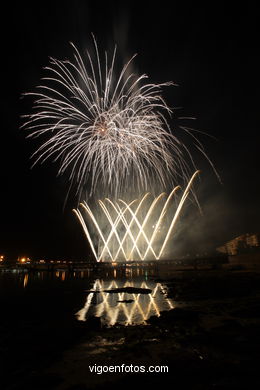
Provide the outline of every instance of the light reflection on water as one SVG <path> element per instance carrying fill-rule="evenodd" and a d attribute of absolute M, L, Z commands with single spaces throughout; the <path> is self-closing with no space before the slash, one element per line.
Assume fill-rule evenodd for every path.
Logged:
<path fill-rule="evenodd" d="M 41 282 L 47 286 L 50 281 L 56 282 L 58 283 L 68 281 L 72 282 L 78 280 L 78 279 L 92 281 L 93 277 L 90 270 L 78 271 L 73 272 L 69 272 L 65 270 L 59 270 L 51 272 L 45 271 L 28 272 L 27 270 L 15 269 L 9 269 L 5 270 L 0 270 L 0 287 L 4 281 L 13 283 L 9 285 L 10 289 L 12 285 L 20 288 L 27 289 L 33 284 L 35 286 Z"/>
<path fill-rule="evenodd" d="M 116 323 L 128 325 L 145 324 L 148 319 L 153 315 L 160 316 L 160 311 L 169 310 L 173 308 L 173 301 L 167 297 L 165 287 L 160 283 L 153 280 L 156 276 L 152 270 L 139 268 L 135 269 L 126 269 L 123 271 L 119 269 L 114 269 L 106 270 L 99 275 L 94 273 L 89 270 L 80 270 L 71 272 L 61 269 L 54 272 L 43 271 L 31 272 L 26 272 L 19 270 L 12 270 L 9 272 L 0 272 L 0 285 L 4 291 L 17 287 L 27 291 L 29 290 L 29 294 L 33 294 L 36 289 L 40 288 L 47 293 L 58 287 L 61 289 L 65 288 L 66 292 L 75 292 L 75 306 L 77 306 L 78 299 L 82 299 L 82 294 L 86 295 L 85 305 L 78 311 L 73 313 L 79 321 L 86 321 L 91 317 L 99 317 L 103 325 L 114 326 Z M 126 287 L 142 288 L 153 290 L 150 294 L 122 292 L 107 293 L 103 290 L 107 290 Z"/>
<path fill-rule="evenodd" d="M 30 285 L 30 282 L 45 281 L 52 279 L 55 279 L 62 282 L 70 280 L 79 279 L 85 279 L 93 281 L 96 278 L 91 269 L 80 270 L 69 272 L 67 270 L 61 269 L 51 272 L 46 271 L 28 272 L 27 270 L 15 269 L 10 270 L 0 272 L 0 281 L 4 275 L 8 275 L 25 289 Z M 153 269 L 148 269 L 137 268 L 133 269 L 125 268 L 124 270 L 120 269 L 119 270 L 114 268 L 115 269 L 106 270 L 101 273 L 100 277 L 102 280 L 111 279 L 129 279 L 142 278 L 147 281 L 151 277 L 156 277 L 160 275 L 155 274 Z"/>
<path fill-rule="evenodd" d="M 137 280 L 108 280 L 96 279 L 93 285 L 92 291 L 88 293 L 84 307 L 76 313 L 77 319 L 81 321 L 86 321 L 90 316 L 100 317 L 103 324 L 111 326 L 115 325 L 117 323 L 127 325 L 147 324 L 145 322 L 153 315 L 159 317 L 162 310 L 169 310 L 174 307 L 171 299 L 167 298 L 165 288 L 161 283 L 157 283 L 153 281 L 140 278 Z M 110 293 L 103 290 L 108 290 L 128 287 L 133 287 L 153 290 L 150 294 L 137 293 L 118 292 Z"/>
<path fill-rule="evenodd" d="M 29 276 L 27 272 L 24 276 L 23 281 L 23 286 L 25 289 L 26 285 L 27 287 Z"/>

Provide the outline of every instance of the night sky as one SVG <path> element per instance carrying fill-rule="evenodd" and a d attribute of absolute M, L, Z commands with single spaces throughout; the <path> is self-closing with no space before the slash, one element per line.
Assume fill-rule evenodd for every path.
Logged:
<path fill-rule="evenodd" d="M 258 232 L 260 216 L 259 203 L 260 195 L 259 172 L 260 155 L 259 144 L 259 46 L 257 26 L 259 18 L 257 10 L 243 5 L 232 8 L 221 7 L 218 2 L 212 3 L 206 8 L 191 7 L 189 3 L 172 1 L 148 2 L 97 2 L 81 1 L 28 2 L 12 2 L 2 12 L 2 23 L 5 19 L 8 24 L 2 24 L 1 44 L 2 58 L 2 99 L 0 171 L 1 177 L 1 218 L 0 251 L 12 257 L 27 255 L 36 257 L 85 259 L 89 249 L 79 225 L 71 211 L 76 204 L 71 201 L 64 206 L 64 198 L 68 189 L 66 177 L 56 178 L 58 165 L 54 163 L 39 165 L 32 169 L 30 157 L 35 147 L 35 141 L 25 139 L 25 133 L 18 128 L 22 123 L 20 116 L 31 112 L 31 99 L 20 99 L 21 93 L 30 91 L 38 84 L 43 74 L 42 68 L 47 65 L 49 55 L 63 60 L 71 55 L 70 40 L 82 49 L 86 49 L 91 41 L 91 31 L 96 37 L 101 50 L 110 49 L 117 43 L 123 63 L 133 54 L 138 53 L 135 63 L 138 74 L 147 73 L 152 83 L 174 81 L 180 86 L 165 90 L 164 97 L 170 107 L 182 107 L 179 115 L 196 117 L 191 126 L 216 138 L 202 137 L 202 141 L 221 178 L 221 184 L 207 162 L 201 156 L 196 157 L 197 166 L 202 169 L 201 179 L 196 188 L 203 212 L 202 217 L 194 206 L 183 221 L 179 238 L 184 252 L 211 250 L 240 234 Z"/>

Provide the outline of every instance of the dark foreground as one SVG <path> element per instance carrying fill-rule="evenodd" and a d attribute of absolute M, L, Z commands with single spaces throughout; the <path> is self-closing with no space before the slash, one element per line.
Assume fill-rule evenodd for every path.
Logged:
<path fill-rule="evenodd" d="M 96 388 L 100 389 L 153 388 L 169 386 L 174 389 L 204 390 L 208 389 L 227 390 L 260 388 L 259 352 L 260 342 L 260 273 L 255 270 L 207 270 L 176 272 L 166 283 L 169 289 L 168 296 L 174 299 L 175 308 L 157 317 L 150 318 L 148 326 L 122 327 L 102 328 L 99 319 L 95 318 L 87 322 L 79 322 L 70 314 L 81 308 L 82 302 L 76 308 L 71 290 L 58 289 L 53 296 L 43 299 L 41 292 L 24 302 L 24 296 L 0 297 L 2 318 L 0 323 L 1 335 L 1 389 L 40 389 L 75 390 Z M 154 374 L 148 373 L 130 374 L 109 373 L 100 375 L 90 372 L 89 365 L 119 365 L 168 366 L 169 373 Z M 50 315 L 46 319 L 46 307 Z M 58 312 L 59 316 L 51 315 Z"/>

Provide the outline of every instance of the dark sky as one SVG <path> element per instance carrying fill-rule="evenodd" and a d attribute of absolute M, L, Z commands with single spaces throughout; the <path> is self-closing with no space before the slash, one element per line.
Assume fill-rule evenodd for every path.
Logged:
<path fill-rule="evenodd" d="M 170 107 L 182 107 L 183 115 L 196 117 L 193 127 L 214 136 L 217 140 L 206 137 L 201 139 L 222 180 L 221 185 L 206 161 L 198 157 L 197 166 L 202 169 L 201 181 L 196 187 L 203 213 L 202 217 L 196 208 L 190 208 L 187 216 L 183 219 L 180 239 L 186 252 L 193 246 L 197 250 L 211 249 L 242 233 L 260 231 L 259 222 L 260 218 L 259 203 L 260 195 L 259 172 L 260 153 L 259 146 L 259 70 L 258 11 L 248 6 L 222 7 L 219 2 L 210 3 L 208 8 L 172 1 L 148 2 L 99 2 L 75 1 L 11 2 L 2 12 L 2 19 L 9 22 L 2 25 L 2 86 L 2 104 L 3 108 L 1 128 L 1 200 L 0 204 L 1 216 L 0 252 L 14 256 L 25 254 L 35 257 L 60 257 L 80 259 L 86 257 L 88 249 L 80 227 L 71 212 L 72 202 L 64 208 L 64 200 L 67 190 L 67 178 L 56 178 L 57 164 L 40 165 L 32 169 L 30 157 L 35 147 L 34 142 L 25 139 L 24 133 L 18 128 L 21 124 L 20 115 L 30 112 L 31 101 L 19 99 L 22 93 L 32 90 L 43 76 L 42 67 L 47 65 L 49 55 L 62 59 L 70 56 L 69 40 L 84 50 L 91 40 L 91 31 L 95 34 L 101 49 L 112 48 L 116 42 L 123 60 L 138 52 L 135 64 L 139 73 L 147 73 L 153 83 L 173 80 L 179 87 L 166 90 L 164 95 Z"/>

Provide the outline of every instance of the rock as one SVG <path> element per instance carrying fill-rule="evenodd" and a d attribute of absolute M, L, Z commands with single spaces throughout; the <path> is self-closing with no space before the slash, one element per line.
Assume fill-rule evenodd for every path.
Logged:
<path fill-rule="evenodd" d="M 126 300 L 128 299 L 124 300 L 119 300 L 116 302 L 121 303 L 130 303 L 135 302 L 133 301 L 135 300 L 131 299 Z"/>
<path fill-rule="evenodd" d="M 120 293 L 137 294 L 151 294 L 152 292 L 152 290 L 151 289 L 143 288 L 127 287 L 123 287 L 125 288 L 119 288 L 107 290 L 103 290 L 103 292 L 110 293 Z"/>

